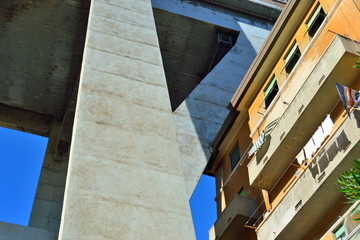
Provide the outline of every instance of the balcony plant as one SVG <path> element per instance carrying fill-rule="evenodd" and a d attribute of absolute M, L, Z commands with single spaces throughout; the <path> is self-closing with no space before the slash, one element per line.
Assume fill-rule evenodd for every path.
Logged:
<path fill-rule="evenodd" d="M 360 69 L 360 51 L 358 52 L 359 58 L 358 62 L 357 60 L 354 67 Z"/>
<path fill-rule="evenodd" d="M 339 189 L 338 191 L 343 193 L 346 199 L 348 199 L 347 203 L 353 204 L 354 203 L 358 200 L 360 200 L 360 159 L 356 159 L 358 160 L 354 160 L 354 162 L 355 168 L 351 168 L 350 170 L 346 171 L 343 173 L 341 173 L 341 177 L 338 178 L 337 185 L 341 186 L 340 187 L 340 191 Z"/>

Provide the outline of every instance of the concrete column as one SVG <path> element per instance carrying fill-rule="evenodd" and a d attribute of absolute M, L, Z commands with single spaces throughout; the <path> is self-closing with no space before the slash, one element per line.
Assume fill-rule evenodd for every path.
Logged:
<path fill-rule="evenodd" d="M 150 0 L 92 0 L 78 96 L 64 202 L 59 236 L 60 240 L 87 239 L 183 239 L 190 240 L 195 238 L 187 196 L 171 110 L 152 11 Z"/>
<path fill-rule="evenodd" d="M 58 233 L 59 230 L 61 214 L 63 202 L 64 192 L 66 178 L 68 165 L 68 156 L 58 156 L 55 152 L 57 142 L 60 132 L 60 126 L 61 122 L 54 120 L 51 129 L 44 159 L 33 205 L 28 226 L 47 230 L 53 232 Z"/>

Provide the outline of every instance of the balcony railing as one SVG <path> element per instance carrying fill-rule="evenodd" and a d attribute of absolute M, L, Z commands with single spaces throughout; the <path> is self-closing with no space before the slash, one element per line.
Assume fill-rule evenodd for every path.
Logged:
<path fill-rule="evenodd" d="M 236 195 L 231 201 L 220 215 L 216 222 L 215 222 L 211 231 L 214 232 L 211 234 L 215 235 L 216 240 L 220 239 L 227 240 L 233 240 L 237 239 L 245 233 L 246 229 L 242 227 L 253 212 L 256 208 L 256 204 L 255 200 L 241 195 Z M 257 215 L 253 216 L 257 218 Z"/>
<path fill-rule="evenodd" d="M 313 147 L 302 148 L 301 152 L 297 155 L 295 159 L 288 166 L 281 176 L 277 181 L 278 184 L 285 174 L 293 167 L 297 169 L 292 176 L 282 188 L 275 199 L 271 203 L 271 209 L 265 210 L 255 221 L 253 215 L 258 214 L 259 209 L 266 209 L 265 203 L 263 201 L 260 205 L 252 215 L 248 220 L 245 225 L 252 228 L 258 228 L 270 213 L 274 210 L 281 200 L 301 176 L 312 161 L 326 144 L 329 139 L 329 135 L 334 135 L 334 125 L 338 126 L 345 120 L 340 118 L 345 112 L 343 111 L 335 117 L 335 125 L 330 116 L 330 114 L 327 114 L 325 119 L 318 129 L 317 132 L 320 128 L 322 132 L 324 130 L 321 140 L 318 136 L 314 136 L 317 138 L 317 142 L 321 141 L 321 144 L 316 146 L 313 142 L 314 135 L 310 138 L 308 142 L 305 146 L 311 146 Z M 277 185 L 275 184 L 271 190 L 267 192 L 270 196 Z M 333 109 L 340 105 L 338 100 Z"/>
<path fill-rule="evenodd" d="M 298 220 L 307 216 L 297 213 L 303 208 L 309 208 L 321 202 L 321 208 L 317 208 L 318 213 L 314 214 L 313 219 L 318 218 L 328 212 L 332 205 L 341 200 L 341 194 L 337 192 L 334 178 L 338 177 L 341 171 L 351 167 L 351 161 L 355 156 L 359 156 L 360 152 L 358 145 L 359 139 L 359 127 L 357 127 L 360 122 L 360 111 L 357 111 L 352 114 L 352 119 L 347 118 L 344 110 L 335 122 L 334 127 L 330 135 L 324 142 L 311 159 L 306 166 L 302 165 L 299 170 L 283 188 L 281 192 L 271 203 L 271 209 L 263 212 L 258 219 L 254 221 L 254 217 L 265 204 L 264 201 L 248 220 L 245 225 L 257 229 L 258 233 L 261 232 L 261 236 L 258 235 L 259 239 L 266 239 L 267 232 L 271 230 L 277 234 L 285 228 L 290 226 L 289 222 Z M 286 213 L 288 219 L 283 221 L 282 216 Z M 327 185 L 322 190 L 318 190 L 321 185 Z M 308 205 L 307 201 L 312 201 Z M 281 210 L 277 210 L 280 206 Z M 329 189 L 332 189 L 329 194 Z M 309 226 L 311 226 L 310 219 Z"/>

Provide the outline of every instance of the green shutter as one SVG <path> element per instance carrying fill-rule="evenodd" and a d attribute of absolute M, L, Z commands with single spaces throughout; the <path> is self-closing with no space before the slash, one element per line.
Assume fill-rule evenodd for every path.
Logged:
<path fill-rule="evenodd" d="M 336 230 L 334 234 L 335 234 L 336 239 L 337 239 L 342 236 L 344 236 L 345 232 L 343 224 L 341 227 Z"/>
<path fill-rule="evenodd" d="M 244 187 L 242 187 L 238 194 L 241 196 L 247 197 L 245 196 L 247 196 L 245 192 Z"/>
<path fill-rule="evenodd" d="M 270 93 L 274 86 L 276 82 L 276 77 L 274 76 L 270 83 L 267 87 L 264 92 L 265 98 L 266 98 L 269 93 Z"/>
<path fill-rule="evenodd" d="M 285 59 L 285 67 L 287 64 L 292 58 L 296 51 L 298 47 L 298 45 L 296 42 L 288 54 Z"/>
<path fill-rule="evenodd" d="M 319 5 L 309 20 L 306 25 L 308 30 L 312 27 L 313 24 L 316 20 L 322 8 L 321 5 Z"/>

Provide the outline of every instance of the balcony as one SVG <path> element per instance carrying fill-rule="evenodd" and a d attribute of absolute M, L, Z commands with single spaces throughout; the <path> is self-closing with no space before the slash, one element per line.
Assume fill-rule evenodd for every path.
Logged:
<path fill-rule="evenodd" d="M 213 235 L 212 239 L 217 240 L 231 240 L 240 239 L 247 229 L 244 226 L 246 222 L 256 209 L 256 204 L 255 200 L 240 195 L 236 195 L 221 214 L 216 221 L 212 227 L 210 235 Z"/>
<path fill-rule="evenodd" d="M 351 115 L 351 119 L 347 118 L 343 122 L 335 132 L 323 146 L 304 172 L 289 190 L 280 203 L 261 224 L 257 227 L 258 240 L 287 239 L 297 240 L 298 239 L 305 239 L 308 234 L 313 230 L 330 211 L 334 211 L 334 206 L 343 200 L 342 193 L 337 192 L 338 187 L 335 183 L 341 172 L 350 169 L 353 165 L 353 160 L 360 156 L 360 111 L 355 110 Z"/>
<path fill-rule="evenodd" d="M 270 190 L 275 184 L 300 150 L 315 131 L 325 114 L 331 111 L 331 109 L 339 99 L 335 86 L 336 82 L 346 85 L 350 85 L 359 75 L 359 71 L 351 67 L 357 59 L 356 47 L 354 42 L 349 39 L 336 35 L 313 69 L 311 73 L 305 81 L 302 86 L 281 117 L 271 134 L 260 148 L 248 165 L 250 184 L 254 187 Z"/>

